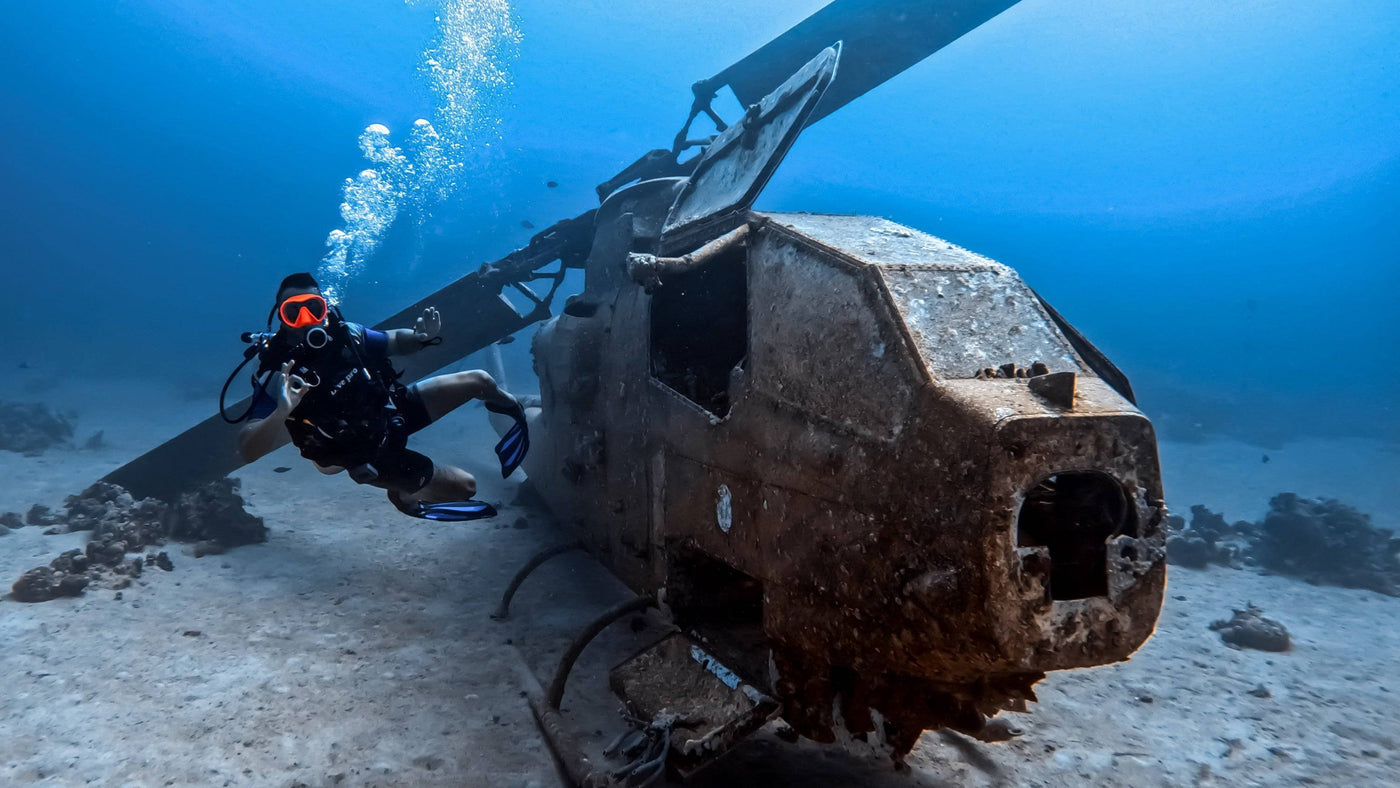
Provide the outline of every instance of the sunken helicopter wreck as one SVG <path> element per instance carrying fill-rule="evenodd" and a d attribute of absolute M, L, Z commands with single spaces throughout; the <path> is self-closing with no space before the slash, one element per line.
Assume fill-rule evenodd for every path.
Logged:
<path fill-rule="evenodd" d="M 840 729 L 886 742 L 898 760 L 924 731 L 944 726 L 976 735 L 1000 711 L 1023 711 L 1046 672 L 1124 661 L 1152 634 L 1165 589 L 1165 508 L 1154 433 L 1123 374 L 1010 268 L 912 228 L 871 217 L 759 212 L 753 202 L 804 128 L 1014 4 L 1012 0 L 948 0 L 939 3 L 838 0 L 737 64 L 694 86 L 695 104 L 671 149 L 652 151 L 598 189 L 600 206 L 539 233 L 528 246 L 453 283 L 380 324 L 396 326 L 431 303 L 467 330 L 404 360 L 409 376 L 423 375 L 542 320 L 532 344 L 542 401 L 525 470 L 541 497 L 577 538 L 533 559 L 508 588 L 499 616 L 528 572 L 564 549 L 585 548 L 638 595 L 590 624 L 566 655 L 548 691 L 524 676 L 538 721 L 573 781 L 606 785 L 616 777 L 582 755 L 558 710 L 569 669 L 581 649 L 612 620 L 656 606 L 676 625 L 670 635 L 614 668 L 610 685 L 653 736 L 643 768 L 689 775 L 772 718 L 781 717 L 800 735 L 830 743 Z M 216 416 L 108 476 L 137 494 L 167 497 L 237 468 L 226 427 Z M 728 85 L 748 111 L 729 126 L 709 107 L 716 90 Z M 567 270 L 582 268 L 586 285 L 555 317 L 550 307 Z M 687 139 L 692 123 L 702 112 L 716 123 L 714 137 Z"/>

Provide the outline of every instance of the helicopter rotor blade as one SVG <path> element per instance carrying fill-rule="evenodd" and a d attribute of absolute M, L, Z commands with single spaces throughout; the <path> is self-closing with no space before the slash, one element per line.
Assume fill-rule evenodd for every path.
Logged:
<path fill-rule="evenodd" d="M 843 41 L 841 70 L 806 123 L 811 125 L 957 39 L 1013 5 L 1020 0 L 836 0 L 781 35 L 704 83 L 711 91 L 727 84 L 744 107 L 755 103 L 775 89 L 825 47 Z"/>

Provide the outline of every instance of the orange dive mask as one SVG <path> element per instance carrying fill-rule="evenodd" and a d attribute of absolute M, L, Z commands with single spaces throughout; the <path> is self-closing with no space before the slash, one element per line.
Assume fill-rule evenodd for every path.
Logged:
<path fill-rule="evenodd" d="M 285 325 L 291 328 L 302 328 L 318 325 L 324 320 L 327 314 L 328 306 L 326 301 L 321 295 L 312 293 L 290 296 L 279 304 L 278 313 L 281 320 Z"/>

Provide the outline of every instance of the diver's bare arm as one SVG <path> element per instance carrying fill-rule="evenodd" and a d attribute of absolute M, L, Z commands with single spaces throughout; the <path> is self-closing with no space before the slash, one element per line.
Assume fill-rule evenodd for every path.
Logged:
<path fill-rule="evenodd" d="M 273 412 L 264 418 L 250 421 L 240 432 L 238 442 L 238 455 L 245 462 L 251 462 L 277 449 L 289 438 L 285 426 L 285 420 L 297 406 L 310 388 L 303 379 L 291 372 L 294 362 L 289 360 L 268 381 L 264 391 L 269 388 L 277 392 L 277 403 Z"/>
<path fill-rule="evenodd" d="M 238 441 L 238 456 L 246 463 L 250 463 L 280 447 L 286 437 L 285 419 L 291 410 L 280 402 L 278 406 L 268 417 L 249 421 L 240 431 Z"/>
<path fill-rule="evenodd" d="M 391 329 L 386 332 L 388 336 L 387 351 L 388 355 L 409 355 L 419 352 L 424 347 L 422 343 L 416 339 L 414 331 L 410 329 Z"/>

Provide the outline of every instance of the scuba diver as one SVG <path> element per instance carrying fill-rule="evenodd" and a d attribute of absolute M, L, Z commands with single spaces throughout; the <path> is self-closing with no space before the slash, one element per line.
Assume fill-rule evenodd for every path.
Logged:
<path fill-rule="evenodd" d="M 515 397 L 500 388 L 489 374 L 479 369 L 435 376 L 404 386 L 388 357 L 415 353 L 441 341 L 441 318 L 436 308 L 426 308 L 411 329 L 379 331 L 343 320 L 337 307 L 328 304 L 314 278 L 306 272 L 286 276 L 278 290 L 267 333 L 243 335 L 253 345 L 245 353 L 244 365 L 257 356 L 260 365 L 253 377 L 254 396 L 247 412 L 230 422 L 248 421 L 238 435 L 238 455 L 247 463 L 278 449 L 286 435 L 323 474 L 347 472 L 354 481 L 386 490 L 389 500 L 404 514 L 432 520 L 470 520 L 496 515 L 493 506 L 473 499 L 477 489 L 475 477 L 460 468 L 440 464 L 406 447 L 407 437 L 472 399 L 481 399 L 489 410 L 512 417 L 516 421 L 495 447 L 505 478 L 522 462 L 530 444 L 523 409 Z M 279 324 L 275 333 L 271 330 L 274 317 Z"/>

